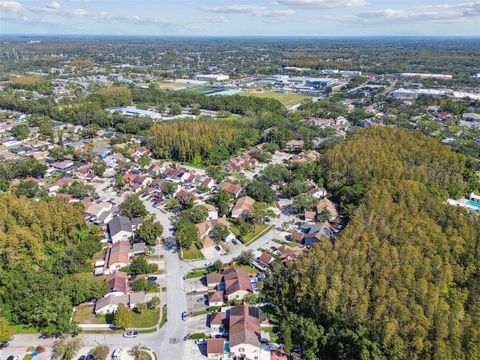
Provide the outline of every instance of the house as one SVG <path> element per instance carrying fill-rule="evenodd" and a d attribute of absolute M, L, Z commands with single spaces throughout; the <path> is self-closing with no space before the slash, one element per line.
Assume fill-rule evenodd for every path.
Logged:
<path fill-rule="evenodd" d="M 110 246 L 107 250 L 105 258 L 104 269 L 104 274 L 109 274 L 129 265 L 129 257 L 130 245 L 128 241 L 121 241 L 123 240 L 115 242 L 111 247 Z"/>
<path fill-rule="evenodd" d="M 215 244 L 213 240 L 209 237 L 207 236 L 203 236 L 200 241 L 202 245 L 203 249 L 207 249 L 212 247 L 216 245 Z"/>
<path fill-rule="evenodd" d="M 215 290 L 217 291 L 211 291 L 209 292 L 207 297 L 209 306 L 222 306 L 224 302 L 223 299 L 223 291 Z"/>
<path fill-rule="evenodd" d="M 480 114 L 474 113 L 464 113 L 462 116 L 462 118 L 461 125 L 467 127 L 472 127 L 480 128 Z"/>
<path fill-rule="evenodd" d="M 102 202 L 100 203 L 94 203 L 88 207 L 85 211 L 90 221 L 97 223 L 99 222 L 97 222 L 99 218 L 104 212 L 108 212 L 111 217 L 112 213 L 110 211 L 113 207 L 111 203 L 107 202 Z M 107 222 L 111 220 L 111 218 L 107 221 Z"/>
<path fill-rule="evenodd" d="M 324 210 L 328 210 L 330 212 L 331 216 L 331 221 L 336 221 L 338 218 L 338 208 L 336 204 L 330 200 L 325 198 L 319 201 L 317 205 L 317 214 L 321 214 Z"/>
<path fill-rule="evenodd" d="M 327 194 L 327 193 L 326 189 L 322 188 L 315 187 L 309 190 L 309 194 L 313 197 L 319 199 L 324 198 Z"/>
<path fill-rule="evenodd" d="M 262 252 L 259 258 L 258 257 L 258 261 L 261 265 L 269 267 L 273 262 L 276 259 L 266 252 Z"/>
<path fill-rule="evenodd" d="M 230 310 L 229 319 L 229 334 L 230 356 L 234 358 L 259 360 L 262 348 L 260 340 L 261 332 L 259 311 L 257 308 L 246 305 L 241 305 L 237 306 L 233 306 Z"/>
<path fill-rule="evenodd" d="M 115 243 L 119 241 L 129 241 L 133 236 L 133 229 L 132 224 L 129 218 L 125 216 L 116 216 L 108 223 L 108 227 L 109 233 L 112 243 Z"/>
<path fill-rule="evenodd" d="M 239 184 L 235 184 L 227 182 L 223 182 L 219 185 L 219 189 L 227 191 L 229 194 L 235 198 L 237 198 L 241 193 L 243 189 L 242 188 Z"/>
<path fill-rule="evenodd" d="M 127 274 L 121 271 L 117 271 L 113 273 L 108 275 L 107 274 L 106 281 L 109 287 L 110 293 L 110 294 L 119 295 L 125 295 L 127 291 Z"/>
<path fill-rule="evenodd" d="M 304 141 L 302 140 L 291 140 L 287 142 L 287 149 L 291 151 L 301 151 L 304 145 Z"/>
<path fill-rule="evenodd" d="M 249 275 L 245 270 L 241 268 L 236 268 L 231 267 L 224 270 L 223 275 L 223 280 L 225 287 L 225 296 L 226 300 L 230 302 L 235 299 L 243 300 L 247 294 L 253 293 L 253 290 Z"/>
<path fill-rule="evenodd" d="M 305 222 L 311 223 L 315 223 L 315 217 L 316 213 L 313 211 L 309 211 L 305 210 L 304 212 L 304 216 Z"/>
<path fill-rule="evenodd" d="M 314 244 L 320 242 L 324 239 L 333 239 L 335 235 L 335 230 L 331 224 L 327 221 L 323 222 L 325 223 L 319 224 L 310 224 L 306 223 L 300 226 L 300 230 L 304 233 L 303 242 L 306 247 L 310 247 Z"/>
<path fill-rule="evenodd" d="M 206 208 L 208 212 L 207 220 L 214 220 L 218 219 L 218 212 L 214 205 L 208 204 L 203 204 L 202 206 Z"/>
<path fill-rule="evenodd" d="M 213 339 L 208 339 L 207 342 L 207 348 L 206 350 L 208 359 L 222 359 L 225 351 L 225 340 L 221 338 L 217 338 Z"/>
<path fill-rule="evenodd" d="M 233 218 L 237 218 L 251 212 L 255 203 L 254 199 L 248 196 L 244 196 L 239 199 L 238 200 L 233 208 L 232 207 L 231 216 Z"/>
<path fill-rule="evenodd" d="M 210 288 L 214 288 L 219 286 L 223 279 L 223 275 L 218 273 L 209 273 L 208 275 L 207 273 L 206 279 L 207 287 Z"/>
<path fill-rule="evenodd" d="M 239 172 L 243 171 L 249 167 L 253 167 L 259 162 L 250 154 L 251 153 L 247 151 L 227 161 L 225 165 L 226 170 L 230 172 Z"/>
<path fill-rule="evenodd" d="M 209 319 L 210 328 L 215 331 L 222 331 L 227 328 L 227 319 L 226 312 L 215 312 L 210 314 L 210 321 Z"/>
<path fill-rule="evenodd" d="M 137 292 L 134 293 L 117 296 L 113 294 L 109 294 L 95 303 L 94 314 L 103 314 L 114 313 L 117 309 L 119 304 L 124 304 L 133 309 L 137 305 L 145 302 L 145 292 Z"/>
<path fill-rule="evenodd" d="M 219 224 L 223 225 L 228 227 L 228 223 L 226 219 L 224 218 L 218 218 L 218 219 L 206 221 L 202 223 L 196 224 L 197 230 L 200 237 L 201 238 L 207 236 L 214 227 Z"/>
<path fill-rule="evenodd" d="M 290 247 L 285 245 L 281 245 L 278 249 L 278 250 L 280 254 L 280 259 L 284 262 L 288 261 L 295 260 L 306 252 L 306 248 L 294 247 Z"/>

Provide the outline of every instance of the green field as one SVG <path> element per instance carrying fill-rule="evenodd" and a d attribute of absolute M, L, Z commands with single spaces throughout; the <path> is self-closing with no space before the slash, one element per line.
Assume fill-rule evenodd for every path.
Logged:
<path fill-rule="evenodd" d="M 304 100 L 310 98 L 309 96 L 300 94 L 292 93 L 286 93 L 264 92 L 242 92 L 239 96 L 251 96 L 263 98 L 268 98 L 275 99 L 282 103 L 283 105 L 287 106 L 291 106 L 300 103 Z"/>

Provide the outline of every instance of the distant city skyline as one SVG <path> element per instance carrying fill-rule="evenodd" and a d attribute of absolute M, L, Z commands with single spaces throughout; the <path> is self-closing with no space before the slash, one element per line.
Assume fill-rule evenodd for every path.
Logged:
<path fill-rule="evenodd" d="M 460 1 L 404 0 L 400 1 L 384 0 L 278 0 L 274 1 L 256 0 L 247 1 L 213 0 L 62 0 L 53 1 L 0 0 L 0 34 L 69 34 L 102 35 L 151 35 L 156 36 L 169 35 L 192 36 L 296 36 L 480 36 L 480 1 Z"/>

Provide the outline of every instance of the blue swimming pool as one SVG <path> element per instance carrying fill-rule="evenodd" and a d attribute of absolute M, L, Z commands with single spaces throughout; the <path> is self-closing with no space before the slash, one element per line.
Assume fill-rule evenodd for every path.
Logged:
<path fill-rule="evenodd" d="M 469 205 L 477 208 L 480 209 L 480 203 L 470 200 L 468 201 L 467 202 L 468 206 Z"/>

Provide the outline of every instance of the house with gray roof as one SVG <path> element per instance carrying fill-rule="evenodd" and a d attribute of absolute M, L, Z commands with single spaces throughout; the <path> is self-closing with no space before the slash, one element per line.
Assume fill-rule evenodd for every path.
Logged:
<path fill-rule="evenodd" d="M 133 236 L 133 228 L 132 223 L 128 217 L 124 216 L 115 216 L 108 224 L 109 233 L 112 243 L 115 243 L 119 241 L 129 241 Z"/>

